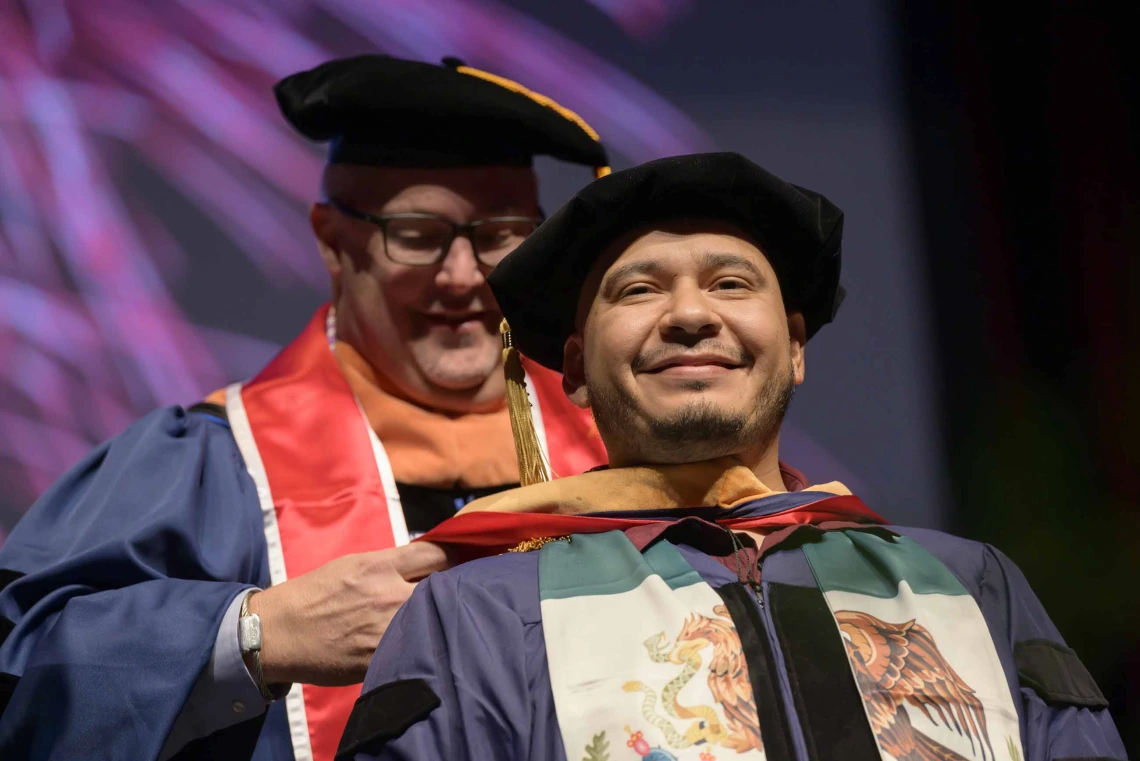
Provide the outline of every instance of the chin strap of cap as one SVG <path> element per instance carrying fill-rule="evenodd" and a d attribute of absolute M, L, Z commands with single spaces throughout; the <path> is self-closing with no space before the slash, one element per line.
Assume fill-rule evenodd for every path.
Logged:
<path fill-rule="evenodd" d="M 455 67 L 456 72 L 476 77 L 491 82 L 511 91 L 522 95 L 542 105 L 552 109 L 562 116 L 575 124 L 596 142 L 600 142 L 600 138 L 597 132 L 583 119 L 579 115 L 548 97 L 534 91 L 515 81 L 484 71 L 463 65 Z M 595 167 L 595 176 L 599 179 L 610 174 L 612 169 L 608 166 Z"/>
<path fill-rule="evenodd" d="M 508 322 L 504 318 L 500 325 L 503 348 L 503 356 L 508 408 L 517 459 L 521 486 L 525 486 L 550 480 L 549 470 L 534 425 L 526 383 L 526 376 L 518 350 L 514 347 Z"/>

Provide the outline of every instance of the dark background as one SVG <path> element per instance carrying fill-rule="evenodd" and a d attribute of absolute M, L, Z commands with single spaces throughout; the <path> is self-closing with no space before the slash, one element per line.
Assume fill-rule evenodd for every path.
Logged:
<path fill-rule="evenodd" d="M 1117 724 L 1133 757 L 1140 751 L 1140 609 L 1134 593 L 1140 569 L 1136 548 L 1140 407 L 1140 61 L 1123 6 L 1050 2 L 1034 4 L 1032 13 L 1007 14 L 990 3 L 897 3 L 896 8 L 914 157 L 920 182 L 930 289 L 936 308 L 944 435 L 957 531 L 996 544 L 1019 563 L 1064 636 L 1090 668 L 1112 705 Z"/>

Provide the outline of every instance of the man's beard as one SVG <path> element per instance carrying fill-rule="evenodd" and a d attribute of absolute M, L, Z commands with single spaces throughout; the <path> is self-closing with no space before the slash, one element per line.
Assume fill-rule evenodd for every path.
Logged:
<path fill-rule="evenodd" d="M 667 416 L 651 417 L 641 414 L 634 400 L 621 389 L 596 387 L 587 380 L 590 403 L 599 432 L 605 441 L 625 441 L 634 436 L 641 439 L 625 449 L 636 452 L 646 462 L 670 464 L 700 461 L 768 447 L 776 438 L 795 392 L 794 369 L 789 359 L 787 370 L 768 379 L 757 394 L 751 412 L 729 412 L 706 400 L 689 402 Z M 695 380 L 689 388 L 699 392 L 709 384 Z M 644 436 L 637 423 L 638 419 L 645 421 Z"/>

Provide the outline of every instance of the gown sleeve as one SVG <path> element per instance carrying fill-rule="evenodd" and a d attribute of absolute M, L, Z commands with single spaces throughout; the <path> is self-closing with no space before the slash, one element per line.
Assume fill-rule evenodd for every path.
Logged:
<path fill-rule="evenodd" d="M 256 493 L 228 429 L 218 421 L 174 407 L 155 411 L 88 455 L 35 503 L 0 549 L 0 752 L 0 758 L 72 759 L 105 758 L 155 759 L 213 650 L 220 623 L 230 603 L 244 588 L 268 584 L 267 560 Z M 209 743 L 197 743 L 178 758 L 192 758 Z M 249 737 L 226 745 L 253 748 Z M 240 758 L 228 753 L 213 758 Z"/>
<path fill-rule="evenodd" d="M 1013 651 L 1025 725 L 1025 761 L 1050 761 L 1081 758 L 1127 759 L 1123 743 L 1108 710 L 1108 703 L 1075 652 L 1067 646 L 1020 570 L 1009 558 L 992 546 L 986 545 L 981 589 L 983 610 L 995 630 L 1004 630 Z"/>
<path fill-rule="evenodd" d="M 537 559 L 516 555 L 469 563 L 424 579 L 394 618 L 373 659 L 337 755 L 338 761 L 427 761 L 438 758 L 450 761 L 564 759 L 547 672 L 542 630 L 537 611 Z M 520 615 L 517 599 L 528 596 L 528 587 L 536 610 Z"/>

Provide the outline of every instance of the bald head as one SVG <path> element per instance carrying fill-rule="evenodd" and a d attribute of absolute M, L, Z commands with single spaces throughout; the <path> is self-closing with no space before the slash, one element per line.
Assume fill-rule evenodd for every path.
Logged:
<path fill-rule="evenodd" d="M 350 164 L 327 164 L 322 175 L 321 189 L 322 199 L 333 199 L 366 210 L 383 207 L 397 195 L 416 188 L 440 187 L 461 196 L 480 214 L 532 214 L 537 212 L 537 180 L 532 167 L 500 166 L 484 167 L 422 168 L 382 167 Z"/>

